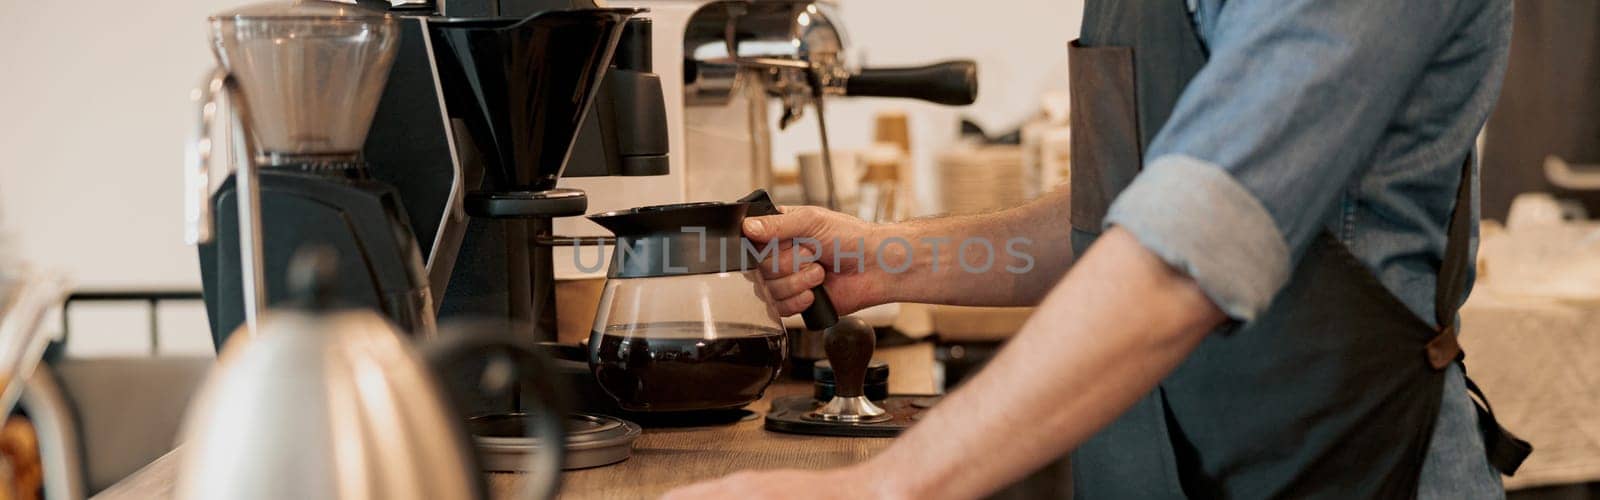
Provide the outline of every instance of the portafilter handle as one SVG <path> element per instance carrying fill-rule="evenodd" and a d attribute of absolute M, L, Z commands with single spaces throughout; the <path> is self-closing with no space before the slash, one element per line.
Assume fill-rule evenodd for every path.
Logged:
<path fill-rule="evenodd" d="M 842 94 L 850 96 L 909 98 L 947 105 L 969 105 L 976 101 L 978 87 L 976 63 L 971 60 L 954 60 L 914 67 L 862 68 L 858 73 L 845 77 Z"/>

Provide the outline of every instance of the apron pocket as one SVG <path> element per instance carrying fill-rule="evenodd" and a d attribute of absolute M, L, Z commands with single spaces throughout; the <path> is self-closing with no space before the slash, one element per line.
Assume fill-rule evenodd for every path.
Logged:
<path fill-rule="evenodd" d="M 1074 230 L 1098 235 L 1108 207 L 1118 194 L 1131 183 L 1141 164 L 1135 88 L 1133 50 L 1129 47 L 1083 47 L 1075 40 L 1069 47 L 1069 62 L 1071 105 L 1070 125 L 1072 129 L 1071 142 L 1073 165 L 1070 182 L 1072 201 L 1071 223 Z"/>

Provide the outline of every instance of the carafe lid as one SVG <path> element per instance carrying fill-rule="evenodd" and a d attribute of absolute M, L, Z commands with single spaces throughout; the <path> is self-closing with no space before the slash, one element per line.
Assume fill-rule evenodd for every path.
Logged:
<path fill-rule="evenodd" d="M 611 231 L 618 239 L 607 278 L 651 277 L 740 271 L 754 269 L 766 255 L 776 255 L 775 242 L 763 245 L 743 239 L 742 226 L 745 217 L 774 215 L 780 213 L 765 189 L 758 189 L 734 202 L 693 202 L 639 207 L 588 215 L 590 220 Z"/>
<path fill-rule="evenodd" d="M 589 215 L 589 219 L 616 234 L 617 242 L 607 277 L 614 278 L 650 277 L 730 272 L 753 268 L 760 260 L 746 254 L 741 224 L 746 214 L 747 203 L 699 202 L 640 207 Z"/>

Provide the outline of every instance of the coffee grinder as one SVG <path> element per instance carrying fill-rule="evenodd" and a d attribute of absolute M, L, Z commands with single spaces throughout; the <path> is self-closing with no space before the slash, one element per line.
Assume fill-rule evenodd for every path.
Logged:
<path fill-rule="evenodd" d="M 396 189 L 370 175 L 387 167 L 369 163 L 361 151 L 395 54 L 399 33 L 395 20 L 383 12 L 346 4 L 314 0 L 254 4 L 210 17 L 210 38 L 220 67 L 195 93 L 200 105 L 200 127 L 189 147 L 187 240 L 198 245 L 206 306 L 214 339 L 219 349 L 240 323 L 248 323 L 252 332 L 260 310 L 287 299 L 286 271 L 294 251 L 310 243 L 331 248 L 340 255 L 334 295 L 341 304 L 376 309 L 407 332 L 425 335 L 433 333 L 433 309 L 419 251 Z M 214 193 L 210 191 L 210 162 L 220 155 L 239 165 Z M 227 138 L 211 136 L 213 124 L 230 130 Z M 224 109 L 231 119 L 221 124 L 212 123 Z"/>

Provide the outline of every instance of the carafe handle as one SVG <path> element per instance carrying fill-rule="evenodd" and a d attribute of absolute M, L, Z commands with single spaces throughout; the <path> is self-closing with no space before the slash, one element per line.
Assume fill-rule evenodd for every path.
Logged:
<path fill-rule="evenodd" d="M 546 355 L 491 326 L 478 327 L 439 336 L 424 345 L 422 351 L 436 375 L 442 382 L 455 368 L 486 359 L 500 359 L 510 362 L 528 419 L 529 435 L 537 438 L 542 445 L 529 459 L 527 481 L 521 493 L 514 498 L 553 499 L 559 490 L 566 443 L 565 423 L 568 410 L 565 388 L 559 385 L 554 364 Z M 461 391 L 447 391 L 463 425 L 472 411 L 469 397 Z M 470 457 L 477 457 L 472 437 L 464 430 Z M 483 379 L 494 379 L 494 373 L 485 373 Z M 486 371 L 495 369 L 492 361 Z M 488 498 L 480 492 L 477 498 Z"/>
<path fill-rule="evenodd" d="M 819 285 L 811 289 L 814 297 L 813 303 L 800 314 L 808 330 L 821 331 L 832 327 L 839 322 L 839 316 L 824 285 Z M 758 189 L 743 197 L 737 201 L 747 204 L 746 217 L 777 215 L 781 213 L 772 201 L 769 193 L 764 189 Z"/>

